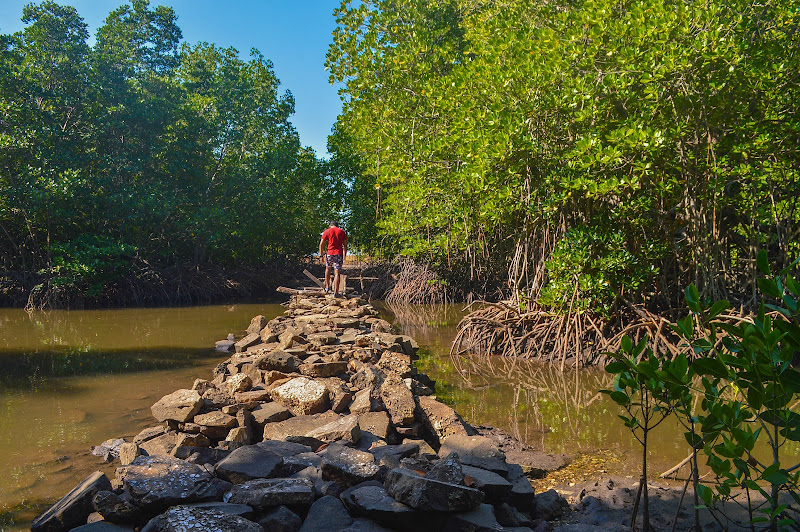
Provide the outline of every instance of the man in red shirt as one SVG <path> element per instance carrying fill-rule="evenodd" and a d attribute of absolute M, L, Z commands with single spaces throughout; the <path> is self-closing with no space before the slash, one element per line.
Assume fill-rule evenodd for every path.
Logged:
<path fill-rule="evenodd" d="M 334 282 L 333 287 L 334 297 L 338 296 L 340 279 L 340 271 L 346 255 L 347 247 L 347 233 L 339 227 L 337 221 L 331 221 L 329 227 L 322 233 L 319 250 L 322 262 L 326 266 L 325 275 L 325 292 L 330 291 L 331 270 L 333 267 L 334 273 Z M 327 240 L 327 253 L 325 246 Z"/>

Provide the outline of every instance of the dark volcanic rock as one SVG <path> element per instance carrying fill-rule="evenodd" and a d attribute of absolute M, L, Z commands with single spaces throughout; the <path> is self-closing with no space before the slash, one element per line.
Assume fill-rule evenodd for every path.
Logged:
<path fill-rule="evenodd" d="M 495 517 L 493 507 L 488 504 L 482 504 L 473 511 L 452 515 L 444 525 L 443 532 L 485 532 L 500 531 L 504 530 Z"/>
<path fill-rule="evenodd" d="M 473 487 L 481 490 L 486 496 L 485 500 L 492 503 L 501 502 L 507 500 L 512 490 L 512 484 L 508 481 L 496 473 L 479 468 L 465 465 L 462 469 L 465 476 L 469 476 L 474 483 Z"/>
<path fill-rule="evenodd" d="M 302 532 L 338 532 L 343 530 L 352 525 L 353 519 L 349 514 L 341 501 L 337 498 L 330 496 L 324 496 L 316 501 L 311 507 L 305 520 L 300 530 Z"/>
<path fill-rule="evenodd" d="M 235 450 L 227 457 L 218 463 L 215 470 L 216 476 L 235 484 L 239 484 L 257 478 L 272 478 L 279 475 L 284 461 L 281 456 L 255 445 L 248 445 Z"/>
<path fill-rule="evenodd" d="M 398 461 L 401 459 L 416 455 L 419 451 L 419 444 L 411 442 L 413 443 L 406 443 L 399 445 L 390 445 L 380 446 L 370 450 L 369 452 L 372 453 L 375 458 L 376 462 L 380 462 L 385 456 L 394 456 Z"/>
<path fill-rule="evenodd" d="M 124 499 L 112 491 L 103 490 L 97 492 L 92 499 L 92 504 L 94 508 L 105 520 L 116 523 L 134 523 L 138 521 L 139 508 L 134 505 L 129 501 Z"/>
<path fill-rule="evenodd" d="M 219 499 L 230 486 L 228 483 L 214 478 L 202 467 L 169 457 L 157 456 L 153 457 L 139 457 L 130 465 L 117 468 L 116 477 L 136 505 L 148 511 L 159 511 L 171 505 L 214 499 Z"/>
<path fill-rule="evenodd" d="M 453 452 L 435 464 L 427 474 L 426 478 L 452 484 L 464 485 L 464 475 L 461 463 L 457 454 Z"/>
<path fill-rule="evenodd" d="M 341 495 L 341 499 L 352 515 L 359 517 L 367 517 L 379 523 L 393 528 L 404 529 L 412 528 L 415 522 L 420 520 L 422 513 L 396 500 L 390 496 L 383 486 L 378 483 L 373 484 L 369 482 L 345 490 Z M 423 523 L 417 523 L 419 527 Z"/>
<path fill-rule="evenodd" d="M 295 478 L 291 479 L 282 478 L 278 479 L 258 479 L 235 485 L 225 497 L 225 502 L 240 504 L 246 504 L 258 510 L 262 510 L 281 505 L 310 505 L 314 500 L 314 489 L 313 484 L 310 480 L 302 478 Z"/>
<path fill-rule="evenodd" d="M 508 475 L 508 467 L 505 460 L 505 455 L 494 443 L 491 439 L 476 435 L 470 436 L 458 434 L 450 436 L 444 439 L 439 450 L 439 456 L 446 456 L 453 452 L 457 453 L 462 464 L 482 468 L 499 474 L 505 477 Z"/>
<path fill-rule="evenodd" d="M 512 489 L 508 499 L 509 504 L 522 511 L 527 512 L 532 512 L 535 508 L 535 491 L 527 477 L 524 474 L 522 467 L 517 464 L 508 464 L 508 479 L 512 485 Z"/>
<path fill-rule="evenodd" d="M 570 510 L 568 502 L 555 490 L 552 489 L 535 496 L 537 517 L 544 519 L 549 521 L 561 517 Z"/>
<path fill-rule="evenodd" d="M 175 506 L 160 515 L 155 517 L 143 528 L 141 532 L 207 532 L 211 531 L 222 532 L 263 532 L 261 525 L 236 515 L 232 515 L 216 509 L 207 509 L 189 506 Z"/>
<path fill-rule="evenodd" d="M 274 532 L 297 532 L 304 523 L 300 517 L 285 506 L 279 506 L 268 513 L 258 521 L 265 531 Z"/>
<path fill-rule="evenodd" d="M 70 529 L 70 532 L 134 532 L 134 527 L 130 525 L 121 525 L 115 524 L 105 521 L 97 521 Z"/>
<path fill-rule="evenodd" d="M 474 509 L 483 501 L 484 494 L 479 490 L 460 485 L 437 481 L 421 476 L 413 471 L 403 468 L 398 468 L 388 472 L 385 484 L 386 491 L 395 499 L 407 505 L 420 510 L 443 511 L 466 511 Z"/>
<path fill-rule="evenodd" d="M 91 474 L 82 482 L 47 510 L 34 519 L 31 528 L 32 532 L 65 531 L 86 523 L 87 516 L 93 511 L 92 500 L 96 492 L 104 490 L 111 490 L 111 483 L 104 473 L 98 471 Z"/>
<path fill-rule="evenodd" d="M 255 364 L 259 369 L 267 371 L 277 371 L 287 373 L 296 372 L 298 362 L 296 357 L 281 350 L 277 350 L 260 356 L 255 362 Z"/>
<path fill-rule="evenodd" d="M 374 462 L 374 456 L 370 453 L 350 448 L 335 442 L 326 449 L 321 463 L 322 476 L 324 480 L 334 480 L 346 486 L 351 486 L 375 478 L 380 469 Z"/>

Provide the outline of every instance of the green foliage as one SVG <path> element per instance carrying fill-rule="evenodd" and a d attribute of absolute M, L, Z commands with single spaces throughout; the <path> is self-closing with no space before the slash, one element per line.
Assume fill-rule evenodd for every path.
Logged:
<path fill-rule="evenodd" d="M 310 149 L 303 148 L 290 121 L 295 102 L 289 91 L 281 92 L 271 62 L 254 49 L 246 61 L 237 50 L 208 44 L 184 45 L 173 8 L 152 5 L 146 0 L 132 0 L 111 12 L 97 32 L 96 44 L 89 46 L 87 26 L 74 8 L 48 1 L 25 6 L 22 32 L 0 37 L 0 264 L 25 289 L 54 290 L 77 297 L 96 298 L 132 272 L 131 265 L 154 267 L 252 266 L 314 251 L 325 220 L 341 206 L 340 176 L 330 174 Z"/>
<path fill-rule="evenodd" d="M 749 303 L 755 248 L 769 246 L 772 258 L 785 265 L 797 251 L 798 203 L 798 108 L 800 56 L 798 1 L 657 1 L 583 0 L 567 3 L 520 0 L 494 2 L 383 0 L 344 2 L 336 13 L 339 24 L 327 58 L 332 81 L 342 83 L 344 108 L 336 127 L 356 149 L 365 181 L 374 179 L 381 199 L 372 198 L 380 230 L 407 255 L 449 265 L 456 256 L 469 263 L 474 276 L 486 278 L 510 265 L 521 249 L 533 272 L 518 287 L 540 301 L 564 309 L 572 299 L 609 308 L 619 296 L 644 299 L 658 287 L 696 285 L 704 297 L 734 297 Z M 662 291 L 663 303 L 678 302 L 680 294 Z"/>
<path fill-rule="evenodd" d="M 759 516 L 750 505 L 750 515 L 753 523 L 766 523 L 772 527 L 796 525 L 785 513 L 779 497 L 784 492 L 800 504 L 800 464 L 787 464 L 781 460 L 781 450 L 787 443 L 800 441 L 800 414 L 791 410 L 800 394 L 800 372 L 792 364 L 800 348 L 800 287 L 787 267 L 773 277 L 758 279 L 759 291 L 778 303 L 767 305 L 775 314 L 767 314 L 765 304 L 751 320 L 730 321 L 722 314 L 730 307 L 727 301 L 708 302 L 702 299 L 697 288 L 690 284 L 684 296 L 691 314 L 673 325 L 674 331 L 687 341 L 695 357 L 690 366 L 683 355 L 672 359 L 648 357 L 646 363 L 640 355 L 645 347 L 645 339 L 633 349 L 628 338 L 606 369 L 616 375 L 614 391 L 605 391 L 629 412 L 631 404 L 640 404 L 649 394 L 663 412 L 675 412 L 687 430 L 685 437 L 690 446 L 702 449 L 717 479 L 712 488 L 699 484 L 695 488 L 705 506 L 719 512 L 718 502 L 739 497 L 751 505 L 749 491 L 759 492 L 769 503 Z M 764 275 L 770 275 L 765 252 L 758 254 L 758 266 Z M 698 412 L 691 411 L 691 391 L 701 396 Z M 771 452 L 766 458 L 755 451 L 760 441 Z M 640 426 L 637 419 L 622 417 L 633 431 Z M 736 492 L 743 487 L 747 495 Z"/>

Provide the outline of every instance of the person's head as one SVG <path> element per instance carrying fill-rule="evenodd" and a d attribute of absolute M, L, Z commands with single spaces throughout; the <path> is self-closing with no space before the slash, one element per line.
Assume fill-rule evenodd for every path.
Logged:
<path fill-rule="evenodd" d="M 339 227 L 339 225 L 338 221 L 333 220 L 329 222 L 329 226 L 332 227 Z"/>

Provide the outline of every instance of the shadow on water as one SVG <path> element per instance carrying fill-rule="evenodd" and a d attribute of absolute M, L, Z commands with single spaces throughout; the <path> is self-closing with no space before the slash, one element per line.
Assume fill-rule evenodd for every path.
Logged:
<path fill-rule="evenodd" d="M 171 369 L 192 366 L 204 362 L 216 353 L 211 349 L 207 348 L 134 349 L 94 350 L 81 347 L 68 347 L 60 349 L 33 352 L 11 352 L 6 349 L 0 357 L 0 387 L 9 390 L 23 390 L 40 389 L 45 380 L 56 378 L 101 374 L 110 374 Z M 65 387 L 58 386 L 60 394 L 68 391 Z"/>

